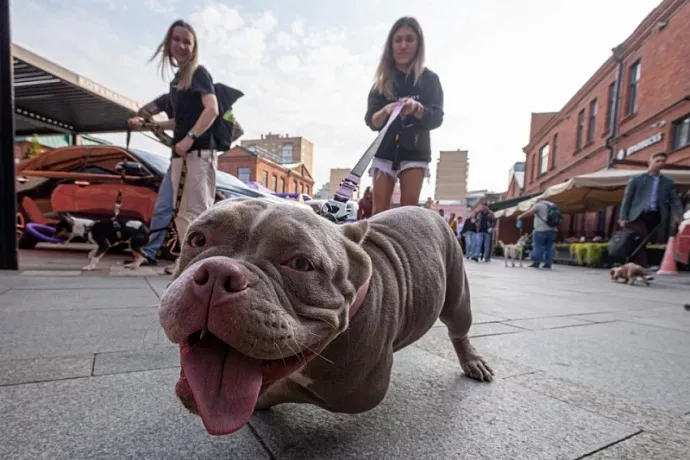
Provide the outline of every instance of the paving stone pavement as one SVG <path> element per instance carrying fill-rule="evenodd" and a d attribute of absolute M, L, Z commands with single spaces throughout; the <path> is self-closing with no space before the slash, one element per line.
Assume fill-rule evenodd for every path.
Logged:
<path fill-rule="evenodd" d="M 467 264 L 474 313 L 473 344 L 497 370 L 497 380 L 490 384 L 476 383 L 463 376 L 442 323 L 437 323 L 423 339 L 397 354 L 389 393 L 378 408 L 360 415 L 335 415 L 310 406 L 284 405 L 254 416 L 248 426 L 233 435 L 213 438 L 204 431 L 199 419 L 185 412 L 172 393 L 179 371 L 178 355 L 157 324 L 156 303 L 169 281 L 167 276 L 85 276 L 56 272 L 0 273 L 0 412 L 4 421 L 0 434 L 0 459 L 327 459 L 595 459 L 690 459 L 690 313 L 681 308 L 690 298 L 690 285 L 672 278 L 657 279 L 649 288 L 611 284 L 606 272 L 557 266 L 551 271 L 505 268 L 499 259 L 489 264 Z"/>

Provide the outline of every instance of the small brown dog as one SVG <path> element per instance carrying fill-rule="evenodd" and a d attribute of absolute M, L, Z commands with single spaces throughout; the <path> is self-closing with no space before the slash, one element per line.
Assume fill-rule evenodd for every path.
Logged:
<path fill-rule="evenodd" d="M 611 280 L 616 282 L 620 279 L 624 279 L 626 284 L 633 285 L 637 277 L 640 277 L 647 287 L 650 285 L 646 275 L 645 269 L 640 265 L 630 262 L 618 267 L 611 268 L 610 272 Z"/>

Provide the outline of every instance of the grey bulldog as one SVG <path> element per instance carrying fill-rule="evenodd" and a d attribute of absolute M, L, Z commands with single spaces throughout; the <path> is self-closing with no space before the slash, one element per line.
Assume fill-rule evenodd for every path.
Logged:
<path fill-rule="evenodd" d="M 159 310 L 160 323 L 169 339 L 180 346 L 181 373 L 175 394 L 190 411 L 200 416 L 207 431 L 213 435 L 229 434 L 243 428 L 256 409 L 266 409 L 281 403 L 308 403 L 336 413 L 360 413 L 376 407 L 387 394 L 395 352 L 419 340 L 439 318 L 446 326 L 463 370 L 472 379 L 491 382 L 494 373 L 470 343 L 468 334 L 472 321 L 469 289 L 459 242 L 444 219 L 432 211 L 416 207 L 397 208 L 356 223 L 337 225 L 307 209 L 258 199 L 233 199 L 220 202 L 198 217 L 188 229 L 171 285 L 163 293 Z"/>

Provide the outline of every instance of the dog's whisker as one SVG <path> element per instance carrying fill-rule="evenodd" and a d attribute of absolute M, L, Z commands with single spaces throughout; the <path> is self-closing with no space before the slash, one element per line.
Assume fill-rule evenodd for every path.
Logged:
<path fill-rule="evenodd" d="M 313 319 L 323 322 L 328 325 L 333 329 L 337 329 L 336 326 L 324 319 L 319 317 L 302 312 L 301 311 L 298 315 L 306 318 Z"/>
<path fill-rule="evenodd" d="M 306 345 L 303 346 L 309 351 L 313 353 L 317 356 L 331 364 L 334 364 L 334 362 L 330 360 L 321 354 L 317 352 L 308 346 Z"/>

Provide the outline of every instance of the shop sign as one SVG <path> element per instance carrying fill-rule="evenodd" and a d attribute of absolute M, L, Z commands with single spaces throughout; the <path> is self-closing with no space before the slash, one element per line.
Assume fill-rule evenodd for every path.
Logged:
<path fill-rule="evenodd" d="M 660 132 L 631 146 L 626 149 L 622 149 L 618 151 L 617 158 L 622 159 L 626 156 L 628 156 L 634 153 L 642 150 L 658 143 L 663 140 L 663 132 Z"/>
<path fill-rule="evenodd" d="M 78 74 L 77 79 L 77 84 L 83 88 L 88 90 L 104 98 L 136 111 L 139 109 L 139 104 L 112 91 Z"/>

